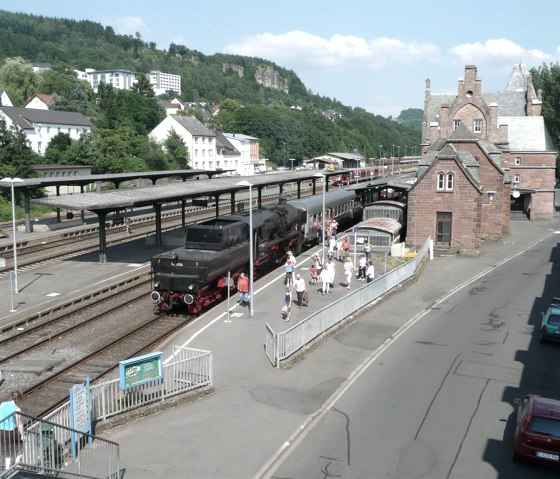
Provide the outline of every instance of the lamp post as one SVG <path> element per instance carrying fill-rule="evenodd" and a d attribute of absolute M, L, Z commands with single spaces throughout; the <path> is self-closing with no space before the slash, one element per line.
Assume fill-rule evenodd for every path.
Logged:
<path fill-rule="evenodd" d="M 322 229 L 320 241 L 321 241 L 322 255 L 322 259 L 323 267 L 325 267 L 325 244 L 324 246 L 325 240 L 325 215 L 326 209 L 325 211 L 326 188 L 326 177 L 323 173 L 318 173 L 312 176 L 316 178 L 321 178 L 323 182 L 322 197 Z"/>
<path fill-rule="evenodd" d="M 296 161 L 295 158 L 290 158 L 289 160 L 291 163 L 291 171 L 295 170 L 294 169 L 294 161 Z"/>
<path fill-rule="evenodd" d="M 15 199 L 14 188 L 14 183 L 22 183 L 25 181 L 19 178 L 13 178 L 7 177 L 0 180 L 0 183 L 9 184 L 11 188 L 12 214 L 13 240 L 13 247 L 14 269 L 14 288 L 15 294 L 19 293 L 17 273 L 17 252 L 16 229 Z M 12 304 L 12 310 L 14 309 Z"/>
<path fill-rule="evenodd" d="M 250 316 L 253 317 L 254 311 L 254 297 L 253 284 L 254 280 L 253 267 L 253 232 L 252 209 L 252 183 L 245 180 L 236 183 L 236 187 L 237 186 L 249 187 L 249 228 L 250 232 L 249 243 L 249 264 L 250 272 L 249 270 L 250 283 L 249 288 L 250 292 L 250 296 L 249 307 Z"/>
<path fill-rule="evenodd" d="M 382 175 L 383 178 L 384 176 L 384 160 L 382 158 L 382 145 L 379 145 L 380 152 L 379 156 L 380 160 Z"/>

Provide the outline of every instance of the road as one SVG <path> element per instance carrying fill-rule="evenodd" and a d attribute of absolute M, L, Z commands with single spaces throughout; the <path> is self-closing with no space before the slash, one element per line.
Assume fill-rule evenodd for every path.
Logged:
<path fill-rule="evenodd" d="M 560 345 L 541 345 L 538 341 L 540 313 L 553 295 L 558 295 L 560 252 L 557 245 L 558 235 L 553 236 L 448 297 L 425 314 L 415 318 L 415 324 L 386 347 L 382 354 L 372 355 L 355 381 L 340 397 L 332 402 L 314 426 L 288 450 L 289 455 L 270 477 L 277 478 L 327 478 L 336 477 L 352 479 L 377 478 L 402 479 L 434 478 L 471 479 L 502 479 L 558 477 L 558 472 L 510 461 L 515 418 L 514 399 L 530 391 L 560 397 Z M 338 335 L 337 340 L 346 345 L 356 340 L 356 332 L 349 328 Z"/>

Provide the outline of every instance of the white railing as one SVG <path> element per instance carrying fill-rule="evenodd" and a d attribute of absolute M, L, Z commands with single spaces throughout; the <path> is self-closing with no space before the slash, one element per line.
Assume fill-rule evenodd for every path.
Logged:
<path fill-rule="evenodd" d="M 358 289 L 320 310 L 284 331 L 277 333 L 267 324 L 265 334 L 265 351 L 274 367 L 279 367 L 281 361 L 286 359 L 334 326 L 355 312 L 379 298 L 414 275 L 418 267 L 428 252 L 431 239 L 429 237 L 412 260 L 377 278 L 370 283 L 366 283 Z"/>
<path fill-rule="evenodd" d="M 123 392 L 119 387 L 119 379 L 115 379 L 101 383 L 92 385 L 90 389 L 92 408 L 92 421 L 102 421 L 134 409 L 184 393 L 197 389 L 213 385 L 212 362 L 212 352 L 195 349 L 174 347 L 173 361 L 163 365 L 163 377 L 152 382 L 132 387 Z M 70 403 L 68 402 L 44 417 L 44 419 L 63 426 L 70 427 Z"/>

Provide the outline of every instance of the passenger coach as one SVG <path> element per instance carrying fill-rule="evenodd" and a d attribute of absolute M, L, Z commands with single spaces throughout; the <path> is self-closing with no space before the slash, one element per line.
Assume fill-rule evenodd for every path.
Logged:
<path fill-rule="evenodd" d="M 355 201 L 356 197 L 354 192 L 341 189 L 336 190 L 325 193 L 325 226 L 334 218 L 338 223 L 341 230 L 350 227 L 357 221 L 361 219 L 362 211 L 362 207 Z M 302 212 L 305 218 L 303 223 L 304 233 L 304 244 L 309 245 L 318 242 L 318 232 L 316 226 L 317 223 L 322 225 L 323 197 L 322 193 L 316 195 L 294 200 L 290 200 L 288 203 Z"/>

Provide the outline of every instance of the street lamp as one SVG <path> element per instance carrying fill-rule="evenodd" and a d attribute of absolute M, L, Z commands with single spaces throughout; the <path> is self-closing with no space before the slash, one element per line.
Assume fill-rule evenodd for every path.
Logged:
<path fill-rule="evenodd" d="M 253 267 L 253 232 L 252 209 L 252 184 L 246 180 L 236 183 L 236 187 L 237 186 L 249 187 L 249 228 L 250 232 L 249 243 L 249 257 L 250 263 L 249 267 L 250 269 L 249 274 L 250 280 L 250 284 L 249 288 L 250 292 L 250 296 L 249 307 L 250 317 L 253 317 L 254 311 L 254 295 L 253 284 L 254 280 Z"/>
<path fill-rule="evenodd" d="M 320 173 L 316 173 L 318 174 L 312 175 L 316 178 L 321 178 L 323 183 L 322 198 L 322 229 L 320 241 L 321 241 L 322 253 L 322 259 L 323 267 L 325 267 L 325 227 L 325 212 L 326 184 L 326 175 Z"/>
<path fill-rule="evenodd" d="M 289 160 L 291 163 L 291 170 L 292 172 L 294 168 L 293 164 L 294 166 L 294 161 L 296 161 L 295 158 L 290 158 Z"/>
<path fill-rule="evenodd" d="M 16 229 L 15 199 L 14 188 L 14 183 L 24 183 L 24 180 L 17 178 L 13 178 L 7 177 L 0 180 L 0 183 L 9 184 L 11 188 L 12 214 L 13 238 L 13 247 L 14 269 L 14 288 L 15 294 L 19 293 L 17 274 L 17 252 Z M 12 309 L 13 311 L 13 304 Z"/>

